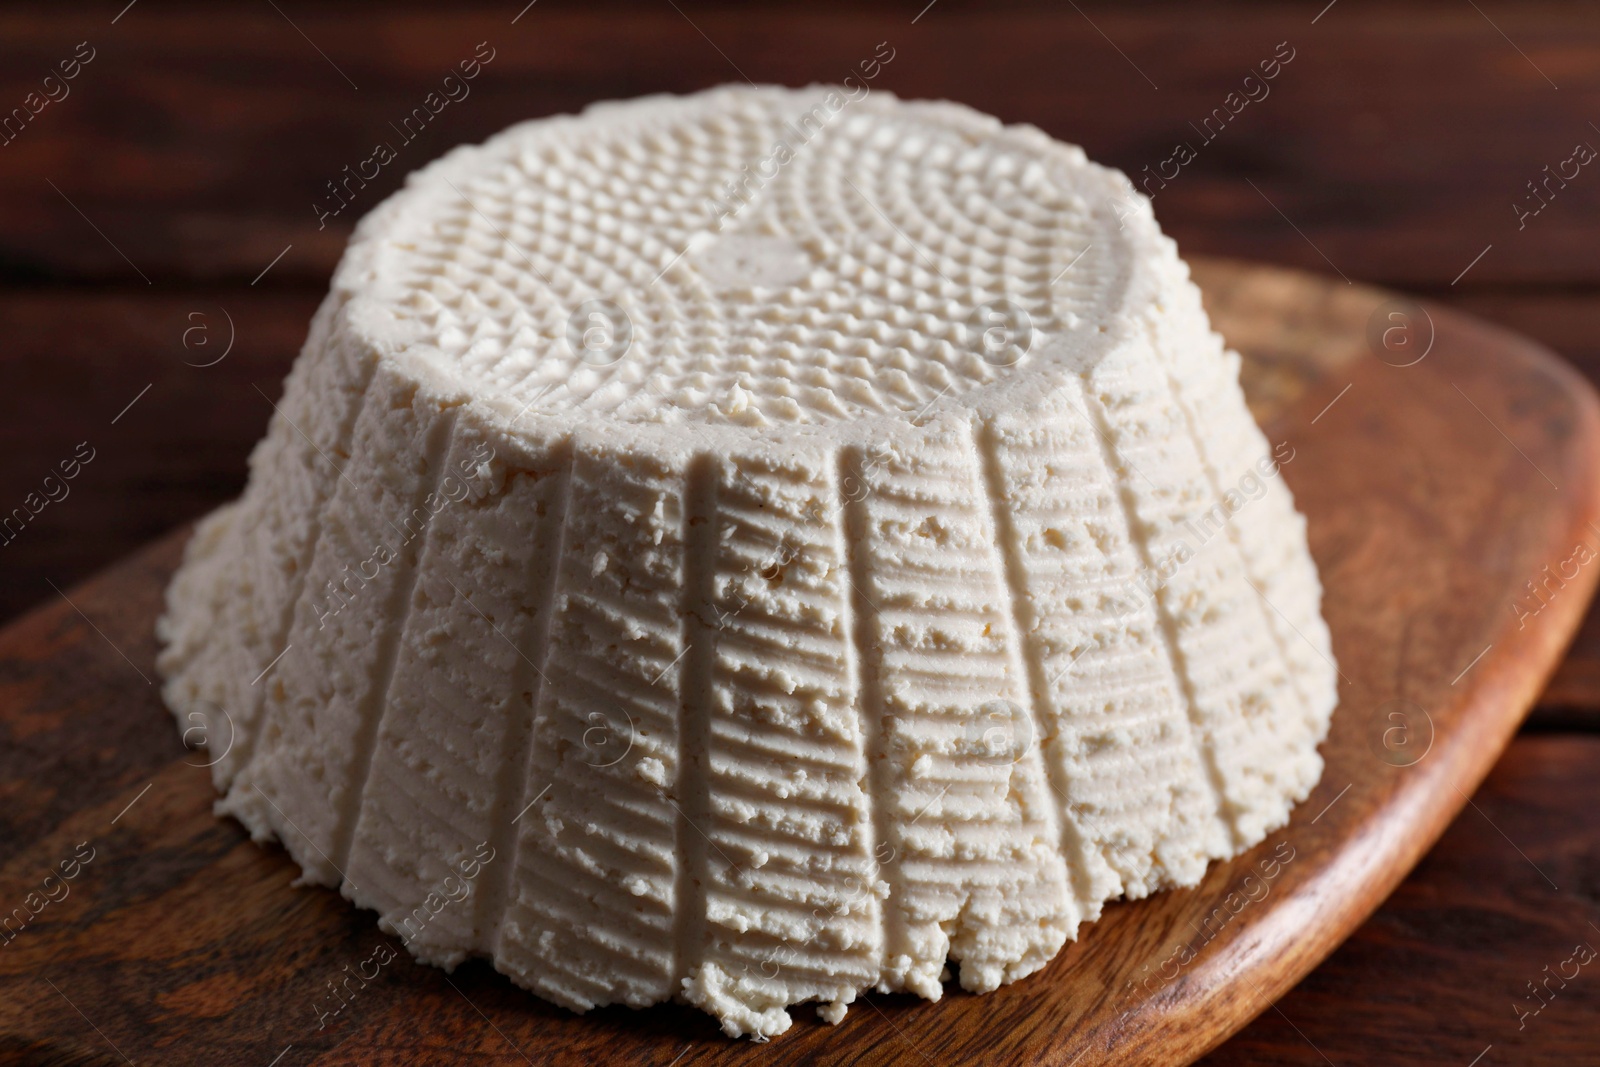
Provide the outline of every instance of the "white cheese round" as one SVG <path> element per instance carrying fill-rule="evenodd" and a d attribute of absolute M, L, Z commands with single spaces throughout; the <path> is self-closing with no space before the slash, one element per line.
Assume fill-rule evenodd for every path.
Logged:
<path fill-rule="evenodd" d="M 477 954 L 538 995 L 573 1009 L 683 999 L 715 1015 L 729 1034 L 777 1035 L 801 1001 L 832 1022 L 866 989 L 940 996 L 945 974 L 981 993 L 1042 968 L 1107 899 L 1197 883 L 1208 863 L 1259 842 L 1315 784 L 1336 685 L 1317 576 L 1274 450 L 1252 422 L 1238 385 L 1238 359 L 1210 329 L 1187 270 L 1128 180 L 1030 127 L 1009 127 L 955 104 L 901 102 L 883 92 L 725 88 L 686 97 L 654 97 L 524 124 L 430 164 L 359 225 L 258 450 L 245 496 L 204 520 L 171 587 L 161 628 L 166 699 L 186 729 L 203 722 L 224 811 L 287 848 L 312 883 L 337 886 L 424 960 L 448 967 Z"/>

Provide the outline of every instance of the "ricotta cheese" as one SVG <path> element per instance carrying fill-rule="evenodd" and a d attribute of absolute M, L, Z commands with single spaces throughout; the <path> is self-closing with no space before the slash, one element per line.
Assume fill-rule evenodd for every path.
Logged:
<path fill-rule="evenodd" d="M 686 97 L 652 97 L 524 124 L 427 165 L 359 225 L 251 464 L 246 493 L 199 524 L 160 623 L 165 698 L 185 729 L 204 723 L 223 811 L 289 851 L 310 883 L 337 887 L 424 960 L 448 968 L 477 955 L 540 996 L 573 1009 L 684 1000 L 714 1015 L 729 1035 L 775 1036 L 803 1001 L 834 1023 L 862 991 L 989 991 L 1041 969 L 1108 900 L 1197 883 L 1208 863 L 1258 843 L 1317 782 L 1336 678 L 1304 527 L 1238 388 L 1238 359 L 1211 330 L 1186 268 L 1127 179 L 1030 127 L 1008 126 L 962 107 L 829 89 L 725 88 Z"/>

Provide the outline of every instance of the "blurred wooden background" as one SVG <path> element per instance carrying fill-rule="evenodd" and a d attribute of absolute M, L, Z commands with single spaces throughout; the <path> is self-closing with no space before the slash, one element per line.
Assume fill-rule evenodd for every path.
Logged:
<path fill-rule="evenodd" d="M 793 84 L 840 79 L 885 41 L 895 54 L 874 85 L 910 97 L 949 97 L 1083 145 L 1091 157 L 1142 177 L 1187 141 L 1197 154 L 1155 197 L 1156 215 L 1185 251 L 1267 260 L 1428 295 L 1540 339 L 1600 381 L 1600 166 L 1574 163 L 1576 146 L 1600 143 L 1600 11 L 1586 3 L 1300 1 L 1216 4 L 971 4 L 960 0 L 742 5 L 673 0 L 629 5 L 548 0 L 460 4 L 95 1 L 70 4 L 7 4 L 0 19 L 0 514 L 18 506 L 85 441 L 95 457 L 0 553 L 0 617 L 12 616 L 235 493 L 279 387 L 353 223 L 426 160 L 518 121 L 610 98 L 747 80 Z M 1593 617 L 1524 733 L 1461 822 L 1369 926 L 1283 1002 L 1211 1059 L 1214 1063 L 1519 1062 L 1600 1062 L 1600 975 L 1583 975 L 1523 1029 L 1512 1005 L 1573 947 L 1537 930 L 1546 890 L 1516 855 L 1562 856 L 1580 875 L 1562 888 L 1563 906 L 1600 924 L 1600 849 L 1593 815 L 1600 756 L 1600 629 Z M 466 99 L 448 105 L 342 215 L 320 228 L 314 203 L 483 41 L 494 53 Z M 1262 61 L 1291 52 L 1264 98 L 1249 103 L 1210 141 L 1196 129 Z M 1568 938 L 1600 944 L 1600 925 Z"/>

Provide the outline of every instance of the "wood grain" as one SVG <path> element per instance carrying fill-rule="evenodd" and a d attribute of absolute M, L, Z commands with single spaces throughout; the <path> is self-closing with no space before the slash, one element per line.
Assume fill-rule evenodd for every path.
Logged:
<path fill-rule="evenodd" d="M 185 521 L 190 521 L 241 491 L 248 452 L 263 432 L 321 294 L 195 289 L 180 293 L 85 292 L 69 289 L 0 292 L 0 337 L 6 338 L 0 372 L 0 517 L 21 506 L 38 511 L 24 526 L 0 529 L 0 560 L 6 579 L 0 586 L 0 619 L 56 597 L 50 583 L 61 589 Z M 48 494 L 44 481 L 85 446 L 94 456 L 49 504 L 27 503 L 28 494 Z"/>
<path fill-rule="evenodd" d="M 65 898 L 48 904 L 0 950 L 0 1063 L 268 1062 L 292 1044 L 284 1063 L 383 1064 L 426 1061 L 736 1063 L 776 1057 L 782 1062 L 1183 1063 L 1203 1054 L 1282 995 L 1364 920 L 1433 842 L 1490 768 L 1579 620 L 1600 568 L 1585 567 L 1523 628 L 1509 607 L 1527 579 L 1595 532 L 1600 412 L 1582 379 L 1527 342 L 1435 306 L 1435 351 L 1413 367 L 1387 366 L 1357 341 L 1385 293 L 1273 270 L 1214 262 L 1197 268 L 1216 321 L 1229 336 L 1251 339 L 1253 401 L 1274 414 L 1269 435 L 1296 448 L 1284 472 L 1309 517 L 1343 678 L 1323 782 L 1288 825 L 1251 853 L 1213 868 L 1200 887 L 1109 909 L 1043 973 L 980 998 L 953 991 L 939 1004 L 871 995 L 834 1028 L 801 1013 L 794 1030 L 765 1049 L 720 1038 L 710 1020 L 682 1008 L 600 1010 L 581 1020 L 520 992 L 477 962 L 449 976 L 396 957 L 338 1010 L 328 985 L 396 947 L 332 892 L 291 888 L 294 867 L 279 850 L 255 847 L 234 823 L 214 819 L 203 753 L 184 753 L 153 686 L 151 624 L 181 532 L 0 632 L 0 781 L 5 782 L 0 901 L 21 905 L 65 859 L 92 850 Z M 1594 889 L 1592 834 L 1577 855 L 1546 856 L 1567 894 L 1511 879 L 1523 916 L 1547 910 L 1546 935 L 1563 935 Z M 1532 959 L 1556 963 L 1547 938 L 1514 953 L 1516 967 L 1496 979 L 1516 988 Z M 1548 1009 L 1537 1022 L 1552 1036 L 1580 1033 L 1591 1013 Z M 1405 744 L 1383 743 L 1395 699 L 1415 704 Z M 1284 1049 L 1270 1027 L 1233 1056 L 1308 1056 Z M 1570 749 L 1568 777 L 1593 771 L 1593 746 Z M 1471 933 L 1424 917 L 1422 933 Z M 1528 772 L 1513 781 L 1554 804 Z M 1334 1044 L 1340 1019 L 1335 1011 L 1318 1032 Z M 1449 1027 L 1438 1041 L 1467 1042 Z"/>
<path fill-rule="evenodd" d="M 1382 908 L 1307 978 L 1237 1036 L 1201 1061 L 1208 1067 L 1324 1067 L 1333 1064 L 1550 1065 L 1594 1063 L 1600 1024 L 1600 977 L 1593 962 L 1563 985 L 1559 972 L 1580 943 L 1600 951 L 1600 841 L 1591 822 L 1572 817 L 1600 806 L 1600 737 L 1521 737 L 1515 740 L 1468 807 Z M 1530 981 L 1541 988 L 1542 1010 L 1528 987 Z"/>
<path fill-rule="evenodd" d="M 997 5 L 897 3 L 860 5 L 611 4 L 600 10 L 568 0 L 543 0 L 512 24 L 523 3 L 222 5 L 144 0 L 111 25 L 117 5 L 8 4 L 0 16 L 0 109 L 16 106 L 82 40 L 97 50 L 62 102 L 49 105 L 6 147 L 0 174 L 0 276 L 15 282 L 90 281 L 134 287 L 183 281 L 249 281 L 292 244 L 263 284 L 324 284 L 354 218 L 397 187 L 405 173 L 459 143 L 477 141 L 516 121 L 576 109 L 594 100 L 743 80 L 797 84 L 840 79 L 884 40 L 896 50 L 878 85 L 905 96 L 957 99 L 1011 121 L 1031 122 L 1143 180 L 1186 141 L 1197 155 L 1166 186 L 1152 184 L 1159 220 L 1191 252 L 1254 257 L 1403 286 L 1444 288 L 1491 243 L 1462 286 L 1600 283 L 1600 179 L 1586 173 L 1558 190 L 1548 208 L 1520 227 L 1512 205 L 1587 138 L 1600 88 L 1600 35 L 1586 3 L 1503 6 L 1342 1 L 1321 16 L 1308 3 Z M 362 159 L 481 40 L 497 51 L 467 99 L 446 108 L 344 215 L 320 229 L 312 204 L 345 167 Z M 1204 123 L 1284 41 L 1293 57 L 1260 98 L 1219 128 Z"/>

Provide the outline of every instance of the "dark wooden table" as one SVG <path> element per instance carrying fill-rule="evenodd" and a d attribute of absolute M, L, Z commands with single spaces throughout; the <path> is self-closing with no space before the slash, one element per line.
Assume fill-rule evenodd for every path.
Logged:
<path fill-rule="evenodd" d="M 1012 121 L 1028 121 L 1143 179 L 1186 142 L 1195 156 L 1164 184 L 1151 180 L 1158 217 L 1184 250 L 1279 262 L 1425 294 L 1543 340 L 1600 382 L 1600 167 L 1573 163 L 1578 145 L 1600 147 L 1600 13 L 1587 3 L 1513 5 L 1503 0 L 1125 5 L 973 5 L 954 0 L 764 6 L 758 10 L 686 0 L 624 6 L 544 0 L 431 6 L 271 0 L 223 5 L 100 0 L 75 6 L 8 4 L 0 16 L 0 518 L 49 490 L 57 496 L 20 528 L 0 529 L 0 618 L 19 613 L 238 491 L 254 443 L 354 219 L 398 186 L 405 173 L 457 143 L 479 140 L 519 119 L 579 108 L 591 100 L 743 80 L 796 84 L 841 78 L 885 41 L 894 52 L 876 84 L 908 97 L 952 97 Z M 1433 852 L 1365 927 L 1314 974 L 1206 1062 L 1221 1064 L 1600 1064 L 1600 972 L 1587 967 L 1537 1002 L 1528 998 L 1581 944 L 1600 945 L 1600 621 L 1595 613 L 1496 772 Z M 318 225 L 325 189 L 483 43 L 494 52 L 467 98 L 446 107 L 340 215 Z M 1267 60 L 1281 60 L 1264 96 L 1231 113 L 1228 98 Z M 44 483 L 63 461 L 88 457 L 68 484 Z"/>

